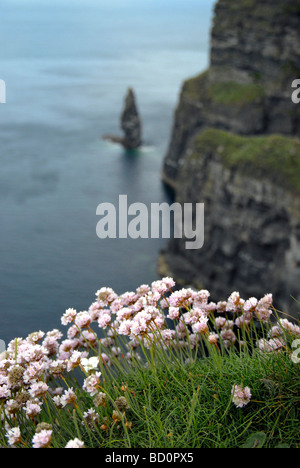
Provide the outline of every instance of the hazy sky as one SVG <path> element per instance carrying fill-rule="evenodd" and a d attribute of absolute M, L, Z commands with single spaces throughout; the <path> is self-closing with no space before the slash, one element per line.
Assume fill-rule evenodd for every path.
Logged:
<path fill-rule="evenodd" d="M 162 8 L 171 8 L 178 7 L 189 8 L 194 6 L 205 5 L 210 5 L 214 4 L 216 0 L 108 0 L 85 0 L 0 0 L 0 6 L 5 4 L 28 5 L 33 3 L 41 5 L 49 5 L 58 4 L 62 6 L 65 5 L 83 5 L 81 6 L 92 5 L 105 7 L 109 6 L 110 7 L 116 6 L 114 7 L 124 8 L 135 5 L 140 8 L 147 7 L 158 6 Z"/>

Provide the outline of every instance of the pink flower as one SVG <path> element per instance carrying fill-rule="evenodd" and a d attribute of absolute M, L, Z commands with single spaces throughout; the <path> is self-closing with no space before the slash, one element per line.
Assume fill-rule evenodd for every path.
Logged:
<path fill-rule="evenodd" d="M 51 442 L 52 434 L 52 430 L 43 430 L 38 433 L 36 433 L 32 440 L 33 448 L 37 449 L 40 448 L 44 448 L 49 446 Z"/>
<path fill-rule="evenodd" d="M 184 289 L 184 288 L 179 291 L 176 291 L 171 294 L 168 300 L 169 300 L 169 304 L 174 307 L 187 307 L 191 305 L 196 295 L 196 293 L 191 289 Z"/>
<path fill-rule="evenodd" d="M 103 307 L 104 307 L 110 304 L 116 299 L 117 299 L 117 294 L 110 288 L 102 287 L 104 288 L 102 288 L 96 292 L 96 296 L 100 306 Z"/>
<path fill-rule="evenodd" d="M 48 390 L 49 388 L 47 384 L 43 382 L 38 382 L 32 384 L 29 390 L 30 395 L 34 398 L 35 397 L 40 397 L 44 395 Z"/>
<path fill-rule="evenodd" d="M 154 281 L 151 286 L 152 290 L 155 294 L 156 291 L 161 296 L 167 292 L 171 290 L 171 288 L 175 286 L 175 283 L 173 279 L 168 277 L 164 278 L 162 280 Z"/>
<path fill-rule="evenodd" d="M 178 319 L 180 315 L 180 309 L 177 307 L 171 307 L 170 306 L 168 315 L 167 317 L 173 320 Z"/>
<path fill-rule="evenodd" d="M 61 324 L 65 326 L 73 322 L 74 322 L 75 319 L 77 315 L 77 311 L 75 309 L 71 308 L 68 308 L 65 313 L 61 319 Z"/>
<path fill-rule="evenodd" d="M 87 311 L 83 311 L 78 313 L 75 319 L 75 325 L 79 328 L 81 329 L 86 327 L 89 326 L 92 321 L 92 319 L 90 315 Z"/>
<path fill-rule="evenodd" d="M 60 400 L 60 401 L 63 407 L 67 406 L 69 404 L 75 404 L 77 400 L 77 397 L 73 389 L 72 388 L 67 390 L 66 389 Z"/>
<path fill-rule="evenodd" d="M 240 311 L 240 307 L 243 306 L 245 301 L 240 298 L 240 294 L 237 292 L 233 292 L 228 299 L 226 309 L 227 312 L 238 312 Z"/>
<path fill-rule="evenodd" d="M 266 323 L 269 319 L 273 312 L 271 309 L 273 300 L 272 294 L 266 294 L 258 303 L 255 312 L 256 317 L 262 322 Z"/>
<path fill-rule="evenodd" d="M 193 326 L 192 324 L 192 329 L 194 333 L 202 334 L 206 334 L 208 331 L 207 320 L 201 319 L 203 320 L 196 322 Z"/>
<path fill-rule="evenodd" d="M 98 391 L 98 386 L 99 388 L 101 374 L 100 372 L 96 372 L 96 373 L 91 375 L 86 379 L 85 380 L 83 385 L 83 389 L 89 393 L 92 396 L 96 395 Z"/>
<path fill-rule="evenodd" d="M 109 312 L 107 311 L 103 311 L 100 315 L 98 321 L 98 323 L 99 327 L 104 329 L 111 324 L 111 316 Z"/>
<path fill-rule="evenodd" d="M 26 406 L 24 409 L 25 413 L 26 413 L 27 417 L 34 419 L 41 411 L 41 406 L 42 404 L 37 400 L 33 401 L 27 401 Z"/>
<path fill-rule="evenodd" d="M 248 387 L 243 388 L 242 386 L 234 385 L 231 391 L 232 399 L 233 403 L 238 407 L 241 408 L 245 406 L 250 402 L 251 398 L 252 397 L 250 388 Z"/>

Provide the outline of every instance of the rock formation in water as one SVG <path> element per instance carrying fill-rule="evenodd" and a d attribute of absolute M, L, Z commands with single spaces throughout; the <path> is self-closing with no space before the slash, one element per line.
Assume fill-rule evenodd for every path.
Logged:
<path fill-rule="evenodd" d="M 185 250 L 185 239 L 172 239 L 160 258 L 159 269 L 163 275 L 172 275 L 181 284 L 190 284 L 208 289 L 217 297 L 229 295 L 235 289 L 245 296 L 258 296 L 272 291 L 277 306 L 290 310 L 296 304 L 290 296 L 300 299 L 300 106 L 292 102 L 292 82 L 300 77 L 300 6 L 292 0 L 219 0 L 216 5 L 211 38 L 210 69 L 184 83 L 175 116 L 171 142 L 163 164 L 162 179 L 175 190 L 176 200 L 182 203 L 205 203 L 205 243 L 201 250 Z"/>
<path fill-rule="evenodd" d="M 125 103 L 123 111 L 121 117 L 120 122 L 124 135 L 123 137 L 111 135 L 106 135 L 102 138 L 113 142 L 118 143 L 122 145 L 127 149 L 136 149 L 140 147 L 142 143 L 142 125 L 137 106 L 134 92 L 132 88 L 129 88 L 125 99 Z"/>

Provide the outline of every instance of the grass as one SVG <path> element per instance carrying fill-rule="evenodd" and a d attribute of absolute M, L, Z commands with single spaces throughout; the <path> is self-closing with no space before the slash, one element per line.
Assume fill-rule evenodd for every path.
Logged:
<path fill-rule="evenodd" d="M 194 151 L 190 158 L 196 159 L 206 154 L 217 154 L 221 159 L 227 168 L 237 168 L 250 174 L 254 171 L 256 176 L 274 181 L 280 185 L 284 185 L 290 190 L 300 192 L 300 143 L 298 139 L 278 135 L 260 136 L 240 136 L 227 132 L 214 129 L 208 129 L 199 135 L 196 141 Z"/>
<path fill-rule="evenodd" d="M 285 354 L 265 355 L 256 352 L 255 355 L 230 353 L 227 357 L 214 356 L 206 359 L 196 359 L 186 365 L 167 361 L 147 370 L 140 366 L 120 374 L 112 378 L 107 375 L 103 385 L 109 398 L 105 407 L 99 409 L 100 424 L 92 425 L 92 429 L 81 423 L 83 413 L 93 406 L 92 398 L 83 393 L 78 400 L 76 408 L 63 412 L 57 412 L 49 398 L 48 403 L 40 417 L 41 421 L 52 424 L 55 428 L 55 436 L 52 441 L 53 447 L 64 447 L 67 441 L 76 436 L 85 443 L 85 447 L 91 448 L 239 448 L 246 444 L 251 445 L 251 438 L 258 433 L 254 441 L 263 436 L 264 448 L 274 448 L 283 444 L 289 447 L 300 447 L 300 423 L 299 368 Z M 231 401 L 231 389 L 233 384 L 241 384 L 251 386 L 252 400 L 246 408 L 236 408 Z M 124 414 L 119 422 L 112 421 L 112 413 L 116 408 L 114 402 L 119 396 L 125 396 L 131 409 Z M 28 424 L 27 429 L 28 441 L 34 436 L 35 424 Z M 70 380 L 68 385 L 79 387 L 75 382 Z M 104 425 L 108 428 L 103 430 L 98 428 Z"/>
<path fill-rule="evenodd" d="M 240 356 L 232 355 L 217 361 L 213 359 L 197 360 L 183 368 L 170 363 L 158 367 L 155 373 L 151 370 L 139 372 L 131 372 L 126 377 L 125 385 L 129 390 L 126 395 L 130 401 L 132 410 L 130 416 L 133 425 L 129 437 L 130 447 L 153 448 L 226 448 L 241 447 L 253 433 L 262 432 L 266 435 L 265 447 L 275 447 L 283 443 L 295 447 L 300 443 L 299 398 L 298 392 L 299 384 L 299 369 L 282 356 L 264 358 L 260 355 L 250 356 L 246 354 Z M 240 383 L 250 385 L 254 399 L 246 409 L 239 409 L 232 406 L 230 394 L 233 384 Z M 112 447 L 127 445 L 127 440 L 116 433 Z M 271 388 L 265 385 L 264 380 L 270 382 Z M 118 383 L 121 388 L 122 378 Z M 134 391 L 134 397 L 129 391 Z"/>
<path fill-rule="evenodd" d="M 208 79 L 209 73 L 207 70 L 199 75 L 184 82 L 183 95 L 189 99 L 200 101 L 216 103 L 216 104 L 230 106 L 239 106 L 241 107 L 256 102 L 261 102 L 265 94 L 263 86 L 256 82 L 245 84 L 231 81 L 223 82 L 210 83 Z"/>

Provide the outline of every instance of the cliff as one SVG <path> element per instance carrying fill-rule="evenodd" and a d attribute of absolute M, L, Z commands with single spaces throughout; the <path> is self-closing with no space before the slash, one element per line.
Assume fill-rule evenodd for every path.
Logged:
<path fill-rule="evenodd" d="M 292 82 L 300 76 L 300 6 L 289 0 L 242 0 L 238 2 L 219 0 L 216 5 L 211 36 L 210 66 L 208 70 L 184 82 L 175 115 L 171 141 L 164 161 L 162 179 L 175 190 L 176 200 L 182 203 L 205 203 L 205 245 L 200 251 L 188 251 L 184 249 L 185 239 L 172 239 L 161 257 L 159 268 L 162 273 L 173 275 L 179 283 L 205 287 L 220 297 L 237 288 L 244 296 L 259 295 L 266 289 L 273 293 L 279 307 L 293 307 L 291 296 L 300 298 L 300 142 L 300 106 L 291 102 Z"/>

